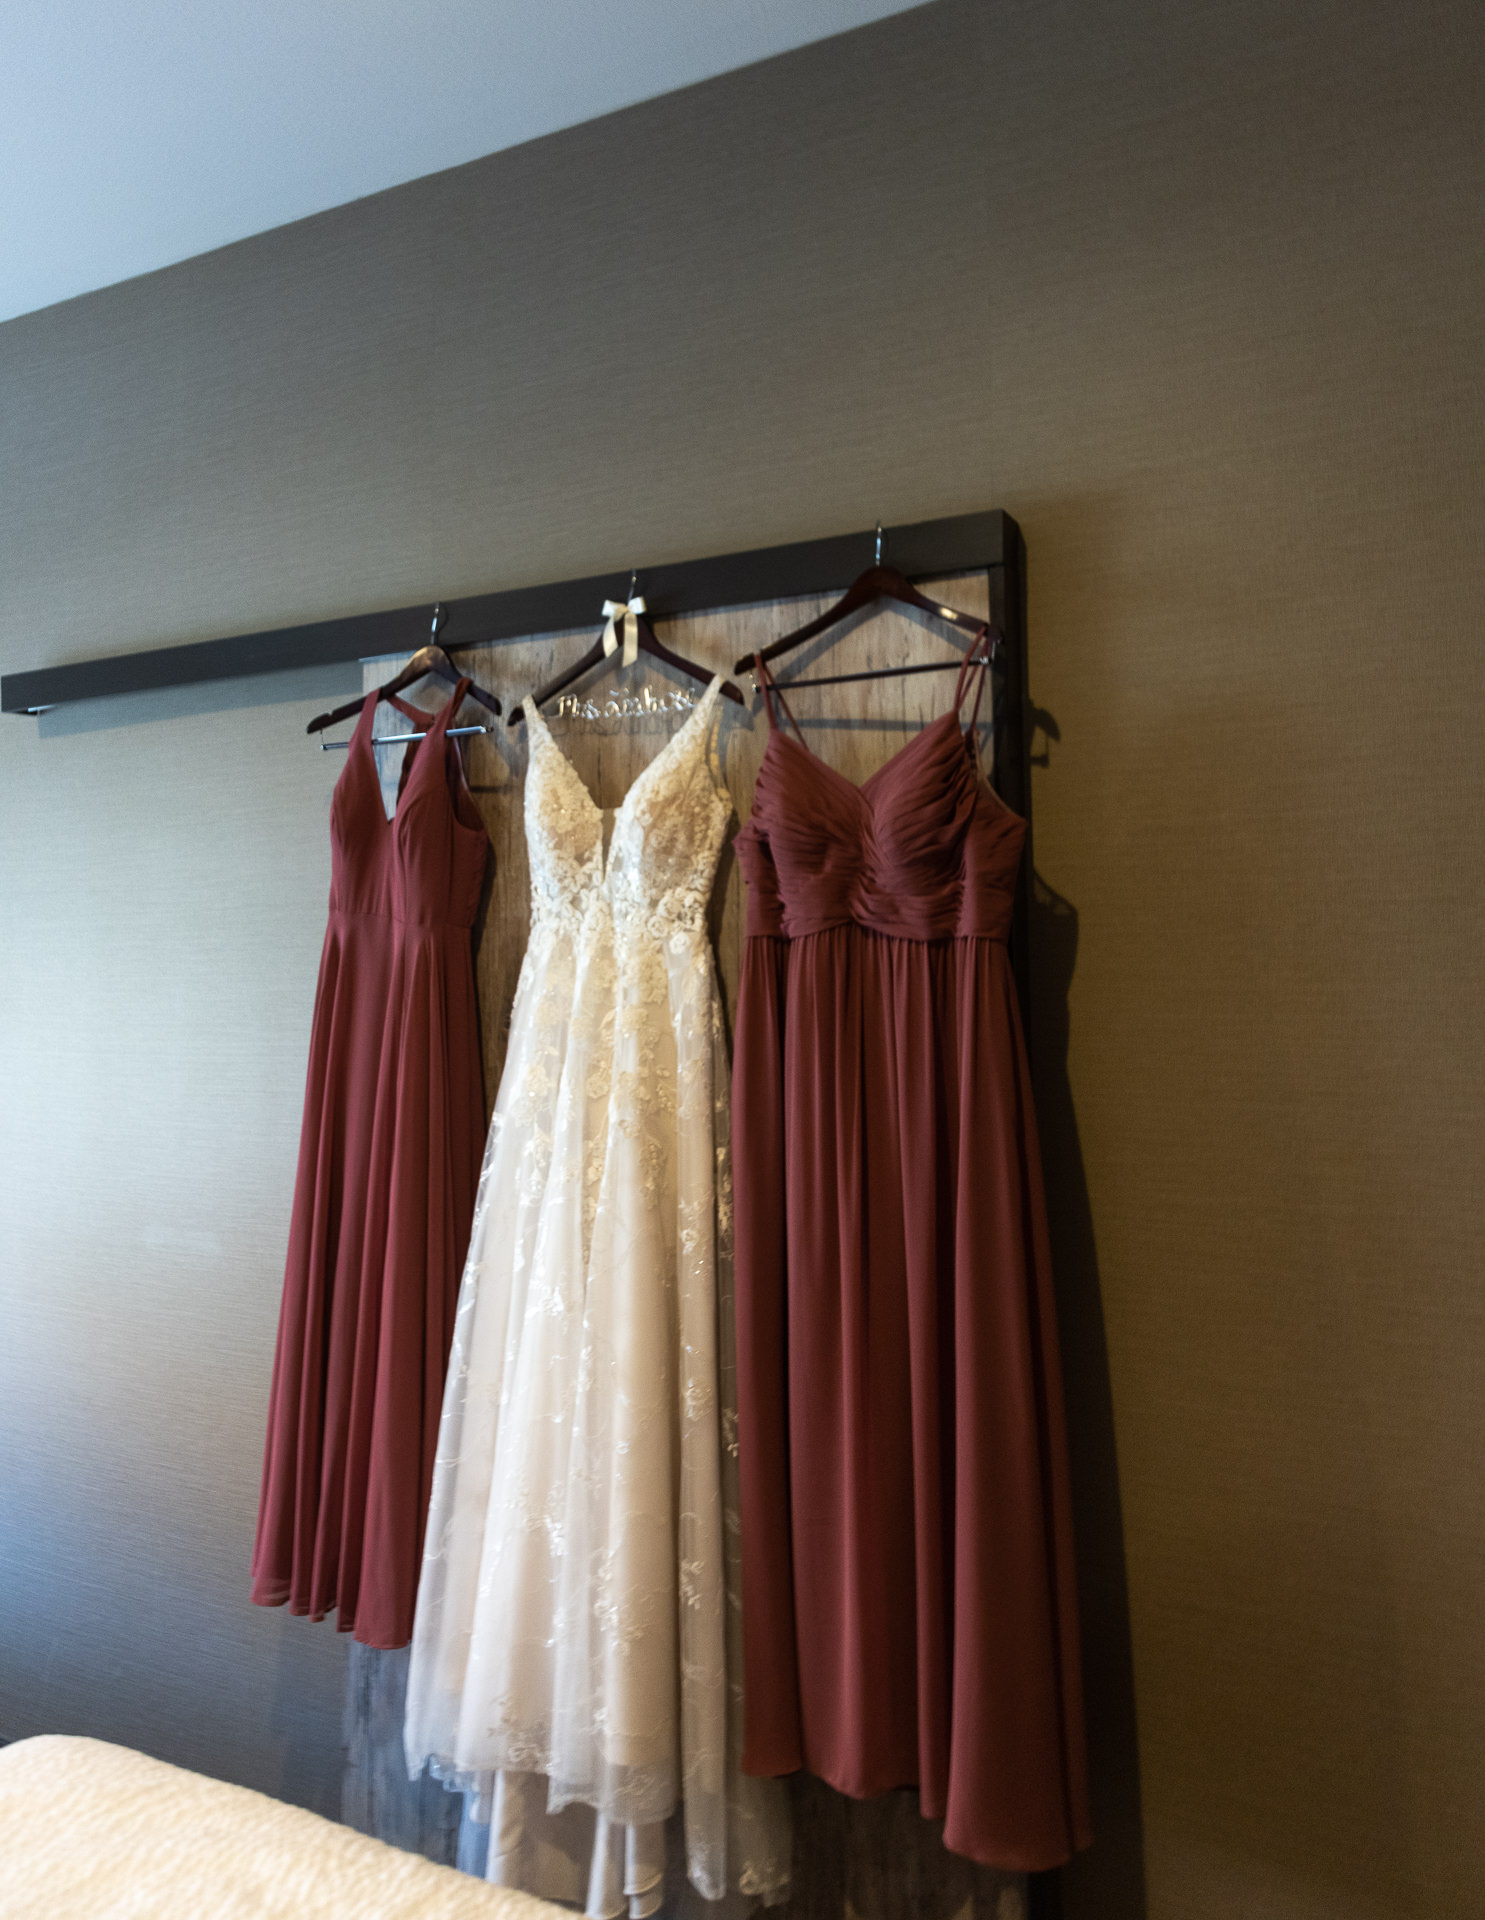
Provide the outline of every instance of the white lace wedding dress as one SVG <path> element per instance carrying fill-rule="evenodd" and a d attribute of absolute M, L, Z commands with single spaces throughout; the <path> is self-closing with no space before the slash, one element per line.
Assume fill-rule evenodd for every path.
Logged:
<path fill-rule="evenodd" d="M 528 700 L 530 758 L 524 805 L 532 878 L 532 928 L 513 1008 L 508 1056 L 488 1140 L 453 1339 L 411 1653 L 405 1748 L 415 1778 L 429 1760 L 448 1782 L 478 1790 L 491 1825 L 488 1878 L 611 1916 L 656 1914 L 663 1898 L 665 1821 L 680 1806 L 690 1886 L 709 1901 L 734 1891 L 776 1901 L 788 1890 L 789 1834 L 781 1784 L 741 1776 L 741 1681 L 733 1382 L 727 1068 L 721 1009 L 704 918 L 731 805 L 713 778 L 710 727 L 719 680 L 631 788 L 616 816 L 606 861 L 601 811 Z"/>

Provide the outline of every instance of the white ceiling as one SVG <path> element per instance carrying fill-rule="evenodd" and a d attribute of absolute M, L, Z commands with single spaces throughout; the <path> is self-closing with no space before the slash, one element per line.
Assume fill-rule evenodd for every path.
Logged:
<path fill-rule="evenodd" d="M 0 0 L 0 321 L 923 3 L 919 0 Z"/>

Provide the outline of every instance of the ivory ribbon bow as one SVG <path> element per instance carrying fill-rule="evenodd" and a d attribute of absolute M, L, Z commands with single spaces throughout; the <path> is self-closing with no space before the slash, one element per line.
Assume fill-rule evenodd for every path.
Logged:
<path fill-rule="evenodd" d="M 622 638 L 623 650 L 621 665 L 625 667 L 631 666 L 637 658 L 639 639 L 638 615 L 646 611 L 646 604 L 643 597 L 637 596 L 626 602 L 607 600 L 603 603 L 603 611 L 607 621 L 603 635 L 604 653 L 609 656 L 615 651 Z"/>

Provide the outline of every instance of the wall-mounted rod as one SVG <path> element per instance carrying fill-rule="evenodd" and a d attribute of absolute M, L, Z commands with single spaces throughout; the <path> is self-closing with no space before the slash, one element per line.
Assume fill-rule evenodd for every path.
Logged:
<path fill-rule="evenodd" d="M 77 662 L 0 677 L 0 713 L 25 712 L 66 702 L 393 655 L 405 656 L 425 640 L 433 608 L 417 606 Z M 659 618 L 839 593 L 864 569 L 874 553 L 874 532 L 868 531 L 644 568 L 649 615 Z M 625 575 L 618 572 L 470 597 L 449 610 L 438 639 L 447 652 L 526 639 L 534 635 L 587 631 L 595 605 L 622 592 Z M 883 529 L 883 551 L 910 580 L 926 581 L 1005 567 L 1018 534 L 1005 514 L 995 511 Z"/>
<path fill-rule="evenodd" d="M 376 746 L 404 743 L 424 739 L 427 731 L 384 736 L 373 735 L 371 745 Z M 445 738 L 475 734 L 487 734 L 495 730 L 483 726 L 471 725 L 462 727 L 450 727 L 445 730 Z M 348 740 L 338 741 L 321 741 L 322 751 L 347 750 L 352 743 Z"/>

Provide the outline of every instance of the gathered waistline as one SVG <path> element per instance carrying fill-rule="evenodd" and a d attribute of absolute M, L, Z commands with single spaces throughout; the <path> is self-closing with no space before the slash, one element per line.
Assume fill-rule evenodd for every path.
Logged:
<path fill-rule="evenodd" d="M 956 929 L 944 932 L 916 933 L 876 926 L 848 915 L 838 919 L 796 931 L 781 927 L 776 930 L 749 928 L 745 931 L 745 940 L 761 939 L 786 941 L 791 944 L 843 929 L 850 929 L 879 939 L 919 945 L 945 944 L 960 941 L 978 941 L 1007 946 L 1010 938 L 1009 930 L 998 932 Z"/>

